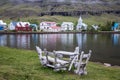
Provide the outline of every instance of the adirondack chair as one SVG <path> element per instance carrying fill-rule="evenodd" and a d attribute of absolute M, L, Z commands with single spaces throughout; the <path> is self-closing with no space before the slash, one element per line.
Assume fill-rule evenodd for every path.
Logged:
<path fill-rule="evenodd" d="M 67 67 L 69 67 L 69 65 L 71 66 L 69 70 L 71 70 L 72 65 L 69 64 L 72 62 L 73 63 L 75 63 L 73 62 L 78 60 L 79 51 L 79 47 L 76 47 L 75 51 L 74 52 L 60 51 L 55 51 L 55 50 L 52 52 L 50 52 L 45 49 L 44 50 L 43 52 L 37 45 L 36 48 L 36 49 L 39 56 L 40 61 L 43 66 L 46 66 L 54 68 L 55 71 L 63 70 L 67 70 Z M 68 56 L 69 56 L 69 59 L 65 60 L 63 59 L 63 55 Z"/>
<path fill-rule="evenodd" d="M 82 51 L 80 57 L 79 61 L 75 64 L 76 70 L 74 70 L 75 73 L 79 75 L 87 75 L 87 73 L 86 66 L 90 58 L 92 51 L 90 49 L 88 54 L 84 54 L 84 51 Z"/>

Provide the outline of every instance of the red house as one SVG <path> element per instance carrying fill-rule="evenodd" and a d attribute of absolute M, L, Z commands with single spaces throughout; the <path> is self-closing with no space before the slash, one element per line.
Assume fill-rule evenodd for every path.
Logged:
<path fill-rule="evenodd" d="M 31 29 L 30 24 L 29 22 L 18 22 L 15 28 L 15 29 L 17 32 L 20 31 L 32 31 L 32 27 Z"/>

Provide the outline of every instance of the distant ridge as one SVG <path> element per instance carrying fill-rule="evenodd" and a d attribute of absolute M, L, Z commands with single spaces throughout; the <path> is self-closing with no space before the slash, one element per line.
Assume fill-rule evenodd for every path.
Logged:
<path fill-rule="evenodd" d="M 21 17 L 19 16 L 23 17 L 32 16 L 37 15 L 35 16 L 51 15 L 55 15 L 76 16 L 80 14 L 88 14 L 93 15 L 105 13 L 109 13 L 118 14 L 119 16 L 120 10 L 120 0 L 0 0 L 0 16 L 11 17 Z"/>

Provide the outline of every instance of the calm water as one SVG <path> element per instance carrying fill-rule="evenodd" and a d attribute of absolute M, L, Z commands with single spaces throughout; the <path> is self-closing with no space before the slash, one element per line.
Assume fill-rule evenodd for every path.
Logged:
<path fill-rule="evenodd" d="M 10 34 L 8 35 L 0 35 L 0 46 L 6 46 L 16 48 L 26 49 L 30 49 L 35 50 L 35 46 L 37 45 L 41 47 L 42 49 L 47 48 L 47 50 L 51 51 L 54 50 L 59 50 L 74 51 L 75 47 L 78 46 L 80 47 L 80 50 L 84 50 L 87 53 L 90 48 L 93 52 L 90 60 L 92 61 L 106 63 L 110 63 L 114 65 L 120 65 L 120 34 Z"/>

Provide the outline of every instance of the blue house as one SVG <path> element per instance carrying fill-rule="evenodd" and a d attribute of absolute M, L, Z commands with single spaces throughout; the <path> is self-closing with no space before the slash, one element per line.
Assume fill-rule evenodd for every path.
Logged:
<path fill-rule="evenodd" d="M 119 27 L 119 23 L 115 22 L 114 24 L 113 22 L 112 30 L 114 31 L 116 31 L 120 30 Z"/>

